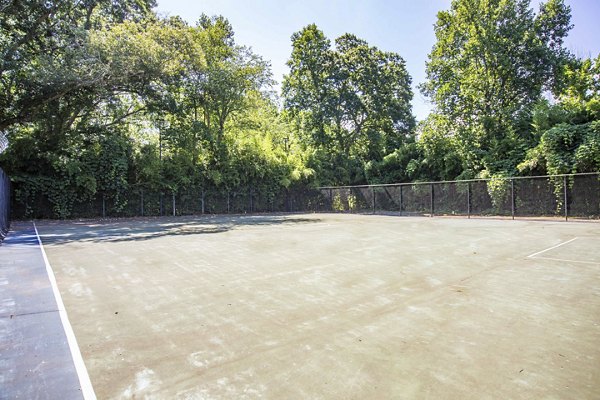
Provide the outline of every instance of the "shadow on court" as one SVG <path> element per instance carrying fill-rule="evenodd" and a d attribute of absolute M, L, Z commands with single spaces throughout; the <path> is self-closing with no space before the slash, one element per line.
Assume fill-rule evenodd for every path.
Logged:
<path fill-rule="evenodd" d="M 37 225 L 53 229 L 51 233 L 44 234 L 44 244 L 63 244 L 73 242 L 121 242 L 147 240 L 164 237 L 222 233 L 247 226 L 269 226 L 307 224 L 321 222 L 319 218 L 288 217 L 281 215 L 255 215 L 249 216 L 156 217 L 124 219 L 116 221 L 91 220 L 81 221 L 39 221 Z"/>

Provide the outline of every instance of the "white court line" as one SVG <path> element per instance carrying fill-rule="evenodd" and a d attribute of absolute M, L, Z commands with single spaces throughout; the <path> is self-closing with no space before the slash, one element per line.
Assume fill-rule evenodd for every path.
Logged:
<path fill-rule="evenodd" d="M 548 248 L 538 252 L 532 254 L 528 256 L 527 257 L 527 258 L 531 258 L 535 256 L 546 252 L 572 242 L 578 238 L 576 237 L 572 239 L 554 246 Z"/>
<path fill-rule="evenodd" d="M 85 400 L 95 400 L 96 398 L 91 382 L 71 325 L 68 318 L 60 293 L 58 289 L 54 273 L 50 265 L 35 223 L 33 222 L 34 229 L 36 233 L 37 239 L 40 246 L 48 277 L 50 281 L 57 305 L 59 314 L 61 319 L 73 360 L 78 376 L 83 396 Z"/>
<path fill-rule="evenodd" d="M 556 258 L 542 257 L 535 257 L 535 259 L 539 259 L 548 260 L 565 262 L 572 263 L 590 264 L 593 265 L 600 265 L 600 262 L 585 261 L 581 261 L 565 259 Z"/>

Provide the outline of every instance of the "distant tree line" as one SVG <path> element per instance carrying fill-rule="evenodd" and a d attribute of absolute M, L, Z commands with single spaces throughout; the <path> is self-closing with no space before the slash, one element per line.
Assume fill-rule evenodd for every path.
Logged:
<path fill-rule="evenodd" d="M 248 187 L 266 197 L 289 190 L 313 186 L 396 182 L 596 171 L 600 169 L 600 59 L 577 59 L 564 48 L 563 41 L 571 28 L 570 10 L 562 0 L 548 0 L 534 13 L 529 0 L 454 0 L 450 9 L 439 13 L 435 29 L 437 40 L 426 65 L 427 79 L 419 88 L 435 105 L 432 114 L 417 124 L 411 110 L 411 80 L 401 55 L 380 50 L 350 33 L 331 41 L 312 23 L 293 35 L 288 75 L 283 78 L 281 95 L 274 93 L 270 64 L 249 48 L 236 44 L 233 28 L 225 17 L 201 15 L 193 26 L 178 17 L 160 18 L 153 12 L 154 0 L 126 0 L 118 2 L 102 0 L 53 2 L 29 0 L 0 4 L 0 130 L 11 142 L 0 158 L 0 165 L 12 178 L 16 202 L 29 204 L 28 215 L 36 216 L 36 198 L 50 203 L 54 217 L 69 218 L 75 205 L 101 196 L 124 208 L 130 191 L 173 192 L 190 188 L 230 191 Z"/>

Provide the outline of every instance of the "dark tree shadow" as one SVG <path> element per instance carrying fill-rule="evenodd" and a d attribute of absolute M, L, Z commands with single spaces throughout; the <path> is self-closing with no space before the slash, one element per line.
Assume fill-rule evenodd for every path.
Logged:
<path fill-rule="evenodd" d="M 113 220 L 90 220 L 52 221 L 48 220 L 36 222 L 42 240 L 44 245 L 54 245 L 77 242 L 95 242 L 99 243 L 137 241 L 143 241 L 162 237 L 175 236 L 183 236 L 222 233 L 246 226 L 268 226 L 306 224 L 320 222 L 321 218 L 310 218 L 287 215 L 254 215 L 212 216 L 161 217 L 132 218 Z"/>

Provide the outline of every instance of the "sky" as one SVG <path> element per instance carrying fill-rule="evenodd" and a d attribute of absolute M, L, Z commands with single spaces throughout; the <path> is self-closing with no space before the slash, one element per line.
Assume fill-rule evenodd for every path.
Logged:
<path fill-rule="evenodd" d="M 427 98 L 420 94 L 417 85 L 425 80 L 425 67 L 428 55 L 435 42 L 433 27 L 438 11 L 449 9 L 452 0 L 258 0 L 158 0 L 157 12 L 164 16 L 180 16 L 191 24 L 195 24 L 201 14 L 221 15 L 227 18 L 233 26 L 236 44 L 252 47 L 255 53 L 270 61 L 274 78 L 279 84 L 289 71 L 286 63 L 291 53 L 291 35 L 314 22 L 332 42 L 345 33 L 352 33 L 384 51 L 397 52 L 406 62 L 407 69 L 413 80 L 413 112 L 419 121 L 426 118 L 432 107 Z M 578 57 L 596 57 L 600 52 L 600 25 L 597 21 L 600 16 L 600 0 L 565 0 L 571 7 L 573 28 L 565 42 L 566 47 Z M 531 3 L 537 8 L 537 0 Z"/>

